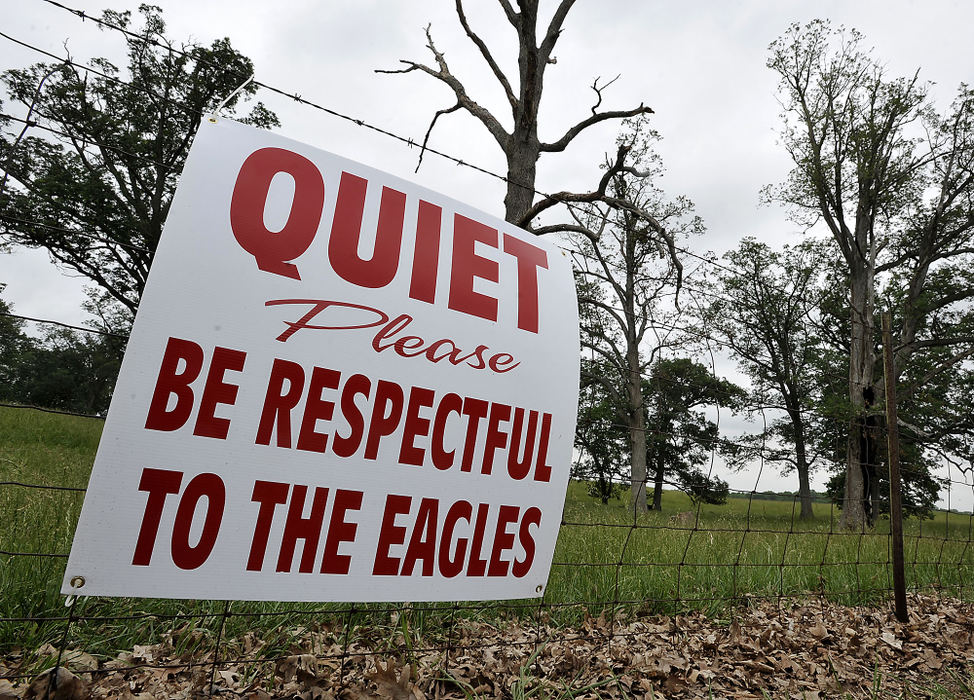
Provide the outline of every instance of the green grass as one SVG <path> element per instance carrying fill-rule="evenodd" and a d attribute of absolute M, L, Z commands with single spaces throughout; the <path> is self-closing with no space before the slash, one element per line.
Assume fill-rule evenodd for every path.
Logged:
<path fill-rule="evenodd" d="M 696 510 L 682 493 L 665 492 L 662 512 L 643 515 L 634 523 L 624 498 L 602 505 L 586 495 L 584 484 L 570 483 L 561 534 L 544 600 L 554 619 L 569 622 L 608 607 L 653 613 L 676 612 L 694 607 L 717 613 L 752 596 L 823 596 L 847 604 L 874 603 L 888 599 L 891 585 L 886 520 L 867 533 L 839 532 L 837 509 L 819 502 L 814 521 L 798 521 L 794 502 L 732 497 L 725 506 L 702 506 L 694 523 L 672 523 L 673 513 Z M 84 488 L 102 428 L 101 421 L 0 407 L 0 481 Z M 71 640 L 96 652 L 109 654 L 149 642 L 175 630 L 185 648 L 210 648 L 224 608 L 223 602 L 92 598 L 79 605 L 75 613 L 89 617 L 150 616 L 126 620 L 84 620 L 71 626 Z M 16 649 L 33 650 L 45 642 L 58 643 L 66 625 L 67 610 L 58 591 L 66 559 L 0 554 L 0 621 L 0 654 Z M 939 512 L 934 519 L 906 521 L 906 576 L 911 589 L 941 588 L 954 595 L 969 597 L 974 574 L 971 516 Z M 84 495 L 79 492 L 43 490 L 0 484 L 0 552 L 67 554 Z M 534 615 L 538 605 L 529 601 L 454 611 L 452 604 L 418 605 L 395 626 L 389 625 L 389 612 L 401 606 L 357 605 L 353 621 L 368 621 L 354 633 L 393 643 L 412 636 L 427 639 L 442 632 L 444 615 L 495 619 L 515 614 Z M 268 656 L 291 648 L 291 627 L 326 627 L 330 611 L 348 606 L 234 602 L 226 634 L 231 638 L 259 626 L 270 642 L 261 652 Z M 238 613 L 278 613 L 269 618 L 251 618 Z M 342 627 L 351 616 L 341 614 L 334 627 Z M 309 609 L 322 611 L 322 615 L 308 616 Z"/>
<path fill-rule="evenodd" d="M 813 592 L 847 604 L 872 602 L 886 597 L 892 583 L 889 562 L 889 523 L 885 519 L 866 532 L 845 532 L 838 528 L 839 511 L 827 503 L 817 503 L 815 520 L 799 521 L 796 502 L 750 499 L 746 496 L 731 497 L 725 506 L 702 506 L 692 522 L 686 524 L 671 522 L 674 512 L 697 511 L 684 494 L 665 492 L 662 512 L 651 512 L 637 519 L 635 528 L 624 498 L 603 506 L 585 497 L 583 484 L 573 483 L 570 487 L 565 513 L 566 525 L 561 530 L 548 597 L 569 600 L 601 600 L 607 594 L 621 601 L 643 600 L 652 611 L 671 612 L 685 605 L 713 610 L 746 596 L 801 596 Z M 972 516 L 938 512 L 932 520 L 908 520 L 904 525 L 907 586 L 913 588 L 970 589 L 974 567 Z M 598 563 L 601 567 L 577 567 L 578 562 Z"/>

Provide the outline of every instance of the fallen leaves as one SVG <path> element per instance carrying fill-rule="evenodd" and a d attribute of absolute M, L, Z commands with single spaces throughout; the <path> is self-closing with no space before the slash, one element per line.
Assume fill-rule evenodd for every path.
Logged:
<path fill-rule="evenodd" d="M 808 631 L 812 636 L 821 641 L 830 635 L 829 634 L 827 628 L 819 620 L 814 626 L 810 627 Z"/>
<path fill-rule="evenodd" d="M 23 695 L 24 700 L 29 700 L 33 698 L 44 698 L 48 700 L 83 700 L 88 697 L 88 691 L 86 683 L 65 668 L 59 666 L 56 671 L 51 669 L 37 677 L 28 687 Z"/>
<path fill-rule="evenodd" d="M 459 620 L 452 630 L 433 627 L 434 632 L 405 646 L 396 626 L 355 628 L 345 648 L 346 631 L 340 628 L 289 629 L 271 641 L 252 631 L 221 646 L 220 659 L 234 659 L 212 666 L 213 644 L 201 630 L 180 629 L 154 644 L 138 645 L 112 659 L 96 659 L 83 650 L 65 649 L 58 674 L 58 700 L 194 698 L 209 694 L 211 673 L 217 690 L 248 700 L 283 698 L 322 700 L 373 698 L 409 700 L 527 696 L 654 698 L 820 698 L 881 694 L 924 697 L 937 679 L 971 678 L 974 673 L 974 604 L 930 596 L 912 596 L 910 622 L 900 624 L 885 610 L 843 607 L 821 600 L 781 604 L 753 600 L 732 612 L 731 619 L 713 619 L 699 613 L 654 618 L 642 614 L 587 617 L 576 626 L 561 626 L 542 615 L 523 622 Z M 27 683 L 0 680 L 0 700 L 23 700 L 44 696 L 50 670 Z M 0 659 L 0 674 L 19 679 L 22 657 Z M 58 651 L 47 644 L 28 656 L 51 663 Z"/>
<path fill-rule="evenodd" d="M 375 670 L 366 676 L 376 684 L 378 696 L 392 700 L 425 700 L 425 695 L 414 683 L 415 667 L 408 664 L 401 668 L 397 668 L 395 659 L 389 658 L 383 668 L 382 661 L 377 661 Z"/>
<path fill-rule="evenodd" d="M 903 648 L 902 642 L 895 637 L 896 636 L 887 630 L 880 635 L 880 639 L 885 643 L 891 647 L 901 652 Z"/>

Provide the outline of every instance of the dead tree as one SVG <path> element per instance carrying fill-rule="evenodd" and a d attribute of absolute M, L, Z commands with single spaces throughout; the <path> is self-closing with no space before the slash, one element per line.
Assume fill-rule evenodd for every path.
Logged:
<path fill-rule="evenodd" d="M 608 156 L 597 185 L 591 191 L 542 194 L 536 190 L 537 163 L 542 154 L 563 152 L 584 130 L 603 122 L 633 120 L 628 126 L 632 134 L 646 128 L 642 121 L 654 111 L 642 103 L 633 109 L 601 111 L 604 90 L 616 80 L 602 81 L 597 77 L 590 86 L 596 96 L 588 114 L 551 142 L 540 139 L 538 118 L 546 69 L 555 62 L 553 52 L 575 0 L 560 0 L 547 26 L 539 31 L 538 0 L 517 0 L 517 10 L 509 0 L 497 0 L 518 38 L 517 82 L 515 86 L 501 68 L 490 47 L 470 25 L 461 0 L 456 0 L 456 13 L 466 36 L 477 48 L 503 90 L 511 111 L 511 126 L 473 98 L 462 81 L 452 73 L 443 53 L 436 48 L 430 28 L 426 28 L 427 47 L 435 60 L 433 65 L 403 59 L 401 69 L 377 71 L 383 73 L 407 73 L 419 71 L 435 78 L 450 88 L 457 102 L 434 113 L 423 141 L 423 151 L 440 116 L 466 110 L 486 128 L 506 157 L 507 165 L 507 192 L 505 198 L 505 220 L 536 234 L 567 233 L 580 235 L 596 248 L 611 212 L 628 217 L 632 228 L 661 240 L 669 256 L 678 295 L 683 271 L 673 236 L 665 224 L 639 201 L 613 185 L 626 180 L 645 180 L 650 175 L 633 165 L 642 154 L 631 139 L 620 138 L 615 156 Z M 632 444 L 635 513 L 645 511 L 645 440 L 639 370 L 639 335 L 630 338 L 628 367 L 633 371 L 626 378 L 630 391 Z M 541 225 L 535 224 L 540 214 L 563 204 L 570 209 L 564 221 Z"/>
<path fill-rule="evenodd" d="M 585 193 L 558 192 L 535 201 L 536 166 L 542 153 L 563 152 L 578 135 L 590 127 L 605 121 L 624 119 L 652 113 L 652 109 L 642 104 L 633 109 L 600 111 L 604 91 L 614 80 L 601 84 L 597 77 L 591 87 L 596 96 L 590 115 L 578 122 L 553 141 L 542 141 L 539 135 L 538 116 L 542 97 L 545 71 L 555 60 L 553 53 L 565 20 L 576 0 L 561 0 L 546 28 L 539 35 L 538 18 L 539 0 L 517 0 L 517 11 L 508 0 L 497 0 L 518 38 L 518 84 L 514 86 L 496 60 L 491 49 L 469 24 L 461 0 L 456 0 L 456 13 L 465 34 L 477 48 L 504 92 L 511 109 L 512 127 L 505 128 L 503 121 L 469 95 L 464 83 L 452 73 L 444 55 L 435 46 L 430 29 L 426 28 L 427 44 L 436 66 L 402 59 L 403 69 L 376 71 L 382 73 L 406 73 L 418 71 L 428 74 L 448 86 L 454 94 L 456 103 L 435 113 L 424 138 L 424 150 L 439 117 L 463 109 L 480 121 L 504 152 L 507 162 L 507 193 L 505 199 L 505 220 L 539 234 L 566 229 L 558 226 L 536 229 L 532 227 L 533 220 L 543 211 L 559 203 L 569 204 L 603 201 L 613 172 L 607 172 L 595 190 Z M 625 155 L 620 151 L 615 172 L 625 167 Z"/>

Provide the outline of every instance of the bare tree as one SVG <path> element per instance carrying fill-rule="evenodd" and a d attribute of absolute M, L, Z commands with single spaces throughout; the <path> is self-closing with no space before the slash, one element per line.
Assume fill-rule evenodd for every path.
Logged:
<path fill-rule="evenodd" d="M 582 326 L 582 346 L 600 360 L 593 366 L 610 368 L 589 378 L 601 385 L 618 409 L 619 421 L 625 425 L 629 436 L 632 508 L 637 513 L 647 511 L 647 432 L 643 377 L 659 350 L 675 339 L 665 329 L 673 326 L 664 318 L 672 307 L 675 284 L 682 274 L 682 267 L 674 253 L 674 236 L 702 232 L 702 221 L 692 214 L 693 204 L 683 196 L 668 201 L 652 182 L 662 169 L 658 156 L 651 148 L 658 137 L 642 120 L 634 120 L 619 139 L 621 149 L 630 155 L 636 167 L 612 173 L 605 203 L 590 206 L 583 215 L 576 211 L 576 225 L 572 233 L 582 318 L 593 321 Z M 614 170 L 610 159 L 604 164 L 607 172 Z"/>
<path fill-rule="evenodd" d="M 424 149 L 439 117 L 460 110 L 468 112 L 484 126 L 504 153 L 507 161 L 507 193 L 505 199 L 505 220 L 532 231 L 533 220 L 543 211 L 560 203 L 588 203 L 603 200 L 612 174 L 625 168 L 625 153 L 620 152 L 595 190 L 583 193 L 559 192 L 535 201 L 536 167 L 542 153 L 563 152 L 578 135 L 590 127 L 603 122 L 650 114 L 653 110 L 642 104 L 633 109 L 600 111 L 604 89 L 614 81 L 601 84 L 598 78 L 591 85 L 596 100 L 588 115 L 569 128 L 557 139 L 543 142 L 539 134 L 538 116 L 542 98 L 545 72 L 548 66 L 555 63 L 553 52 L 568 14 L 576 0 L 561 0 L 546 27 L 539 28 L 539 0 L 517 0 L 517 11 L 508 0 L 497 0 L 505 16 L 518 35 L 518 82 L 514 85 L 501 68 L 491 49 L 469 23 L 461 0 L 456 0 L 456 13 L 466 35 L 476 47 L 504 92 L 511 111 L 510 126 L 474 99 L 460 79 L 452 73 L 444 55 L 435 46 L 430 29 L 426 28 L 427 46 L 434 58 L 435 66 L 403 59 L 404 69 L 376 71 L 382 73 L 407 73 L 418 71 L 433 77 L 448 86 L 454 94 L 456 103 L 435 113 L 425 136 Z M 541 233 L 564 229 L 554 226 L 534 231 Z"/>
<path fill-rule="evenodd" d="M 547 67 L 555 63 L 553 52 L 575 0 L 560 0 L 546 26 L 539 26 L 539 0 L 517 0 L 517 10 L 509 0 L 497 1 L 518 39 L 517 80 L 515 84 L 502 69 L 493 51 L 469 23 L 461 0 L 456 0 L 456 13 L 465 34 L 476 47 L 502 89 L 511 111 L 510 124 L 471 97 L 464 82 L 452 72 L 443 53 L 436 48 L 429 26 L 426 30 L 427 46 L 434 60 L 433 65 L 403 59 L 401 69 L 378 71 L 384 73 L 425 73 L 449 87 L 457 102 L 435 113 L 424 137 L 424 149 L 440 116 L 465 110 L 482 124 L 504 153 L 507 163 L 505 220 L 539 235 L 558 232 L 575 234 L 577 245 L 598 250 L 602 233 L 610 227 L 625 232 L 615 241 L 624 243 L 625 236 L 641 250 L 628 251 L 644 260 L 660 254 L 664 257 L 662 274 L 657 280 L 638 267 L 642 263 L 634 259 L 628 297 L 623 286 L 612 289 L 623 310 L 612 310 L 624 337 L 622 344 L 605 351 L 620 373 L 623 402 L 630 435 L 634 505 L 635 511 L 646 511 L 646 469 L 645 424 L 640 375 L 645 366 L 639 347 L 647 330 L 647 309 L 661 294 L 664 287 L 675 282 L 678 295 L 684 271 L 666 218 L 679 219 L 691 206 L 687 200 L 679 200 L 674 209 L 655 210 L 659 200 L 640 200 L 639 193 L 649 174 L 633 165 L 647 152 L 634 152 L 635 138 L 620 138 L 615 156 L 607 158 L 598 184 L 588 192 L 561 191 L 539 197 L 536 188 L 537 163 L 542 154 L 563 152 L 582 132 L 600 123 L 645 117 L 654 111 L 643 104 L 631 109 L 601 111 L 604 90 L 615 81 L 603 82 L 597 78 L 591 87 L 596 96 L 588 114 L 553 140 L 545 141 L 540 136 L 538 119 Z M 537 225 L 538 216 L 559 205 L 566 205 L 568 213 L 562 222 Z M 634 131 L 646 130 L 641 124 Z"/>

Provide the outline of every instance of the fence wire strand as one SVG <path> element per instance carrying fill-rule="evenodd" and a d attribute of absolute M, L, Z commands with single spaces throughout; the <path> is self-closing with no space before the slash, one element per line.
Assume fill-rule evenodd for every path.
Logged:
<path fill-rule="evenodd" d="M 566 511 L 551 576 L 537 601 L 392 605 L 343 604 L 286 606 L 223 602 L 222 611 L 204 612 L 216 601 L 168 603 L 146 613 L 139 601 L 72 599 L 67 615 L 52 606 L 21 610 L 5 606 L 0 614 L 0 629 L 43 628 L 57 646 L 45 693 L 56 695 L 60 667 L 72 667 L 74 639 L 98 640 L 99 631 L 129 623 L 146 632 L 144 643 L 158 643 L 159 636 L 147 631 L 167 627 L 170 641 L 186 631 L 206 630 L 216 636 L 210 651 L 192 650 L 187 661 L 135 661 L 114 670 L 121 675 L 145 669 L 175 672 L 208 669 L 208 694 L 220 692 L 219 671 L 245 665 L 277 667 L 296 658 L 292 647 L 270 654 L 241 653 L 238 643 L 244 629 L 273 634 L 296 619 L 310 629 L 310 656 L 316 663 L 335 662 L 340 688 L 350 683 L 360 661 L 399 656 L 410 662 L 426 654 L 441 655 L 443 677 L 450 678 L 466 656 L 498 649 L 525 651 L 536 675 L 543 673 L 540 655 L 548 644 L 590 641 L 595 633 L 609 660 L 621 657 L 626 643 L 641 633 L 627 630 L 631 616 L 645 610 L 674 615 L 700 609 L 724 611 L 738 628 L 762 633 L 761 623 L 748 623 L 741 606 L 767 600 L 779 609 L 815 600 L 823 612 L 832 601 L 889 601 L 892 591 L 888 534 L 879 515 L 874 529 L 845 530 L 838 526 L 843 497 L 813 499 L 817 519 L 807 522 L 799 518 L 800 496 L 770 496 L 759 491 L 771 451 L 766 410 L 782 407 L 754 406 L 763 422 L 754 486 L 750 490 L 728 489 L 728 496 L 744 514 L 738 519 L 722 516 L 717 507 L 691 500 L 689 512 L 641 514 L 624 502 L 606 505 L 592 521 Z M 907 536 L 911 592 L 968 599 L 974 596 L 974 514 L 952 512 L 952 486 L 974 490 L 971 483 L 952 478 L 949 467 L 945 478 L 946 504 L 932 524 L 913 518 Z M 66 558 L 64 551 L 25 551 L 23 533 L 55 525 L 52 521 L 26 521 L 27 504 L 21 493 L 74 496 L 85 492 L 85 487 L 33 483 L 18 472 L 8 473 L 7 458 L 0 451 L 0 503 L 16 505 L 16 518 L 0 524 L 0 565 L 13 567 Z M 257 80 L 259 88 L 414 147 L 414 140 Z M 524 639 L 474 641 L 463 634 L 464 625 L 484 619 L 498 627 L 512 620 L 531 629 Z M 658 322 L 655 333 L 695 335 L 704 345 L 716 376 L 716 350 L 734 349 L 727 341 L 678 319 Z M 53 0 L 42 0 L 81 19 L 177 54 L 182 51 Z M 125 86 L 129 83 L 0 32 L 0 36 L 67 66 Z M 125 340 L 124 334 L 2 311 L 2 317 Z M 609 483 L 646 494 L 657 487 L 647 465 L 646 478 L 635 482 L 627 475 L 609 475 Z M 0 115 L 24 125 L 17 143 L 33 128 L 61 137 L 62 131 L 37 121 L 33 109 L 29 116 Z M 0 219 L 106 242 L 99 234 L 30 222 L 0 211 Z M 37 665 L 0 666 L 0 680 L 19 682 L 36 677 Z M 1 401 L 0 408 L 99 419 L 103 416 Z M 425 151 L 509 184 L 509 178 L 425 145 Z M 735 276 L 743 273 L 712 258 L 678 246 L 679 252 L 713 269 Z M 55 565 L 37 583 L 57 605 L 60 570 Z M 591 533 L 594 543 L 587 552 L 569 551 L 572 530 Z M 785 526 L 767 514 L 769 503 L 786 505 Z M 598 616 L 607 624 L 573 632 L 571 625 Z M 679 437 L 681 433 L 644 427 L 642 437 Z M 902 464 L 906 476 L 927 476 L 926 466 Z M 580 501 L 585 482 L 574 480 L 569 505 Z M 62 519 L 75 520 L 80 501 L 59 510 Z M 707 477 L 713 477 L 719 449 L 711 445 Z M 713 297 L 713 290 L 690 284 L 687 291 Z M 59 529 L 60 543 L 67 548 L 71 527 Z M 122 242 L 119 246 L 150 255 L 148 248 Z M 140 158 L 111 144 L 90 144 Z M 166 164 L 143 158 L 149 164 L 167 169 Z M 849 429 L 848 421 L 836 418 L 837 425 Z"/>

